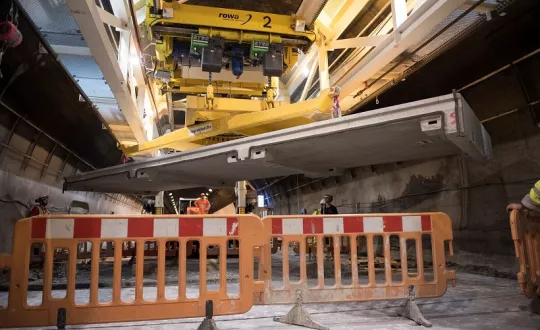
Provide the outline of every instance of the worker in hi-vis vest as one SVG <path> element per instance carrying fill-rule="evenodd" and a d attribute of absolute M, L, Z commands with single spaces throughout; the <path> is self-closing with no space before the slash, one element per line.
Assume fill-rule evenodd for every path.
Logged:
<path fill-rule="evenodd" d="M 523 210 L 540 211 L 540 181 L 537 181 L 528 194 L 523 197 L 521 203 L 513 203 L 508 205 L 507 208 L 508 211 L 515 210 Z"/>
<path fill-rule="evenodd" d="M 203 193 L 201 193 L 200 198 L 195 201 L 194 203 L 195 207 L 199 208 L 201 214 L 208 214 L 209 211 L 211 207 L 211 205 L 207 198 L 207 196 Z"/>

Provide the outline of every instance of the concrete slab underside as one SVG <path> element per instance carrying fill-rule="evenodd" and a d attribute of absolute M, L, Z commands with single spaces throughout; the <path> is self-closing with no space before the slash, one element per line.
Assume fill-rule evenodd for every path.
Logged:
<path fill-rule="evenodd" d="M 529 300 L 519 292 L 516 280 L 502 279 L 463 273 L 459 273 L 457 288 L 450 288 L 442 298 L 417 300 L 421 310 L 436 329 L 540 329 L 540 315 L 534 315 L 525 310 Z M 404 301 L 387 301 L 389 302 L 309 304 L 305 306 L 314 319 L 334 329 L 420 329 L 414 322 L 398 317 L 397 313 L 404 304 Z M 272 317 L 283 315 L 289 311 L 291 305 L 278 305 L 274 306 L 255 306 L 246 314 L 233 316 L 215 317 L 219 329 L 302 329 L 301 327 L 291 326 L 273 322 Z M 196 329 L 202 319 L 186 319 L 125 323 L 105 324 L 68 327 L 74 329 Z"/>
<path fill-rule="evenodd" d="M 289 175 L 301 173 L 311 177 L 323 177 L 343 174 L 346 169 L 362 166 L 426 158 L 433 158 L 462 153 L 479 160 L 491 157 L 491 145 L 489 136 L 461 95 L 450 95 L 443 96 L 315 123 L 272 132 L 151 159 L 88 172 L 66 178 L 65 190 L 145 194 L 154 192 L 194 187 L 231 187 L 238 181 Z"/>

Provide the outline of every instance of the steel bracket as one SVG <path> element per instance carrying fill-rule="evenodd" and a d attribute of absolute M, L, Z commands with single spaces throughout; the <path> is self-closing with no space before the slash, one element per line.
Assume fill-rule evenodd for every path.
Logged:
<path fill-rule="evenodd" d="M 67 312 L 65 308 L 59 308 L 57 311 L 57 320 L 56 325 L 58 330 L 62 330 L 66 329 L 66 324 Z"/>
<path fill-rule="evenodd" d="M 274 321 L 282 323 L 296 325 L 301 326 L 312 329 L 325 330 L 329 330 L 329 327 L 323 325 L 317 322 L 312 319 L 310 314 L 306 311 L 302 304 L 302 290 L 296 290 L 297 300 L 295 306 L 291 309 L 287 315 L 279 317 L 274 317 Z"/>
<path fill-rule="evenodd" d="M 409 297 L 406 304 L 401 312 L 398 312 L 398 315 L 409 319 L 415 322 L 420 325 L 427 327 L 432 327 L 432 323 L 430 322 L 424 317 L 415 301 L 415 289 L 413 285 L 409 285 Z"/>

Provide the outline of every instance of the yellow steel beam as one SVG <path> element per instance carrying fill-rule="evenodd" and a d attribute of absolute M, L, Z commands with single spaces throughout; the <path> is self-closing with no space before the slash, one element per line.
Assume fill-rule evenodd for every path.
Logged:
<path fill-rule="evenodd" d="M 328 112 L 332 105 L 332 95 L 329 89 L 322 91 L 319 97 L 295 104 L 289 104 L 270 110 L 252 113 L 241 114 L 230 117 L 226 117 L 181 129 L 177 130 L 148 142 L 143 143 L 132 147 L 124 148 L 124 152 L 129 155 L 147 152 L 166 147 L 180 143 L 191 142 L 218 135 L 233 132 L 238 132 L 249 128 L 281 122 L 308 115 L 317 110 L 323 112 Z"/>
<path fill-rule="evenodd" d="M 227 87 L 222 87 L 224 88 L 215 89 L 214 92 L 220 94 L 236 95 L 257 96 L 262 96 L 263 91 L 261 88 L 260 90 L 245 88 L 237 88 L 231 87 L 230 89 Z M 176 92 L 186 94 L 205 94 L 207 91 L 207 85 L 201 85 L 197 86 L 180 86 L 179 89 L 172 89 L 166 91 Z"/>
<path fill-rule="evenodd" d="M 203 26 L 226 29 L 261 32 L 276 35 L 283 35 L 301 37 L 314 41 L 316 36 L 310 32 L 296 32 L 291 26 L 295 26 L 295 20 L 294 16 L 281 15 L 266 13 L 211 7 L 180 4 L 173 3 L 163 3 L 163 7 L 164 11 L 168 12 L 172 11 L 172 18 L 157 18 L 147 10 L 147 23 L 150 27 L 156 24 L 171 25 Z"/>
<path fill-rule="evenodd" d="M 131 129 L 129 125 L 125 125 L 109 124 L 109 128 L 114 131 L 125 132 L 131 132 Z"/>
<path fill-rule="evenodd" d="M 265 125 L 257 126 L 258 127 L 248 128 L 237 132 L 249 136 L 261 134 L 278 130 L 293 127 L 307 124 L 315 122 L 315 121 L 306 117 L 296 117 L 298 118 L 293 118 L 286 121 L 277 122 Z"/>
<path fill-rule="evenodd" d="M 255 112 L 263 111 L 269 109 L 266 101 L 262 99 L 253 100 L 247 99 L 227 98 L 213 97 L 213 105 L 212 109 L 208 109 L 206 97 L 188 95 L 186 102 L 186 109 L 193 111 L 218 112 L 238 113 Z M 289 103 L 286 102 L 282 102 L 274 101 L 275 108 Z"/>
<path fill-rule="evenodd" d="M 242 30 L 234 31 L 236 30 L 228 30 L 211 28 L 199 27 L 199 34 L 204 35 L 212 37 L 220 37 L 226 40 L 242 42 L 249 42 L 257 40 L 267 41 L 271 43 L 282 43 L 282 39 L 281 36 L 272 34 L 265 33 L 257 32 L 245 32 Z"/>

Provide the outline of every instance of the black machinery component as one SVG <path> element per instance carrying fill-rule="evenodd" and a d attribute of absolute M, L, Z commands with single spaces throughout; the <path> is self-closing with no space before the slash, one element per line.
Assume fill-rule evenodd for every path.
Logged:
<path fill-rule="evenodd" d="M 206 72 L 210 72 L 219 73 L 222 67 L 222 62 L 224 47 L 224 40 L 221 38 L 210 38 L 208 42 L 208 46 L 203 48 L 202 53 L 201 61 L 202 65 L 202 71 Z"/>
<path fill-rule="evenodd" d="M 284 71 L 283 66 L 283 53 L 284 49 L 283 44 L 270 44 L 269 51 L 264 54 L 263 59 L 263 75 L 269 77 L 281 77 Z"/>

